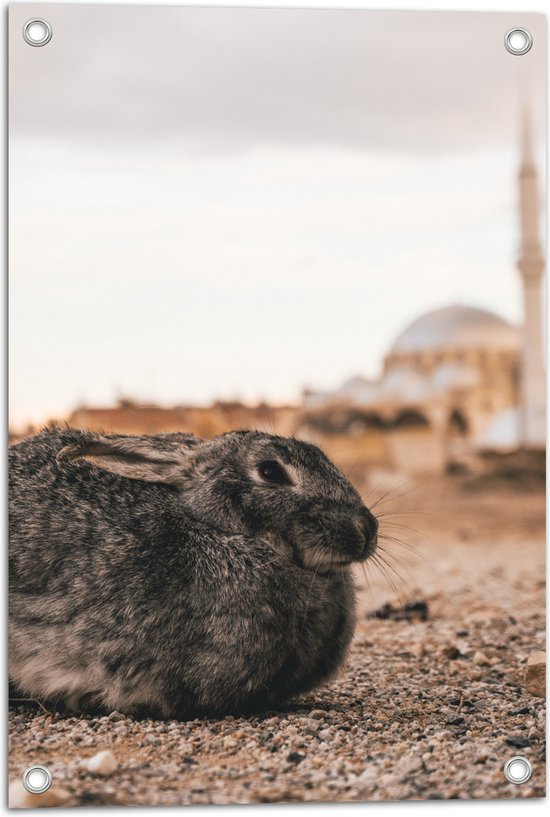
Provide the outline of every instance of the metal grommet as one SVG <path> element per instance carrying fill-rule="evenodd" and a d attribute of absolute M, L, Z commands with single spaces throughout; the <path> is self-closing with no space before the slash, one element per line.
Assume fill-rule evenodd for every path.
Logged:
<path fill-rule="evenodd" d="M 44 46 L 51 40 L 53 32 L 51 25 L 45 20 L 41 18 L 32 18 L 26 22 L 23 28 L 23 39 L 30 45 L 36 47 Z"/>
<path fill-rule="evenodd" d="M 26 769 L 22 776 L 22 783 L 25 789 L 32 794 L 41 794 L 47 791 L 52 786 L 52 777 L 51 773 L 47 767 L 40 765 L 35 765 Z"/>
<path fill-rule="evenodd" d="M 530 32 L 526 29 L 519 27 L 514 27 L 506 32 L 504 39 L 504 43 L 507 50 L 514 55 L 524 55 L 532 48 L 533 42 L 533 38 Z"/>
<path fill-rule="evenodd" d="M 517 784 L 522 784 L 526 782 L 531 778 L 533 770 L 530 761 L 526 758 L 522 756 L 514 756 L 505 763 L 504 770 L 504 775 L 510 783 Z"/>

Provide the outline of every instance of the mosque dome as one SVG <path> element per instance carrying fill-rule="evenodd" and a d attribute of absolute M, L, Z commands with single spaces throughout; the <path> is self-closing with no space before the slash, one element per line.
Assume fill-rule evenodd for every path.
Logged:
<path fill-rule="evenodd" d="M 459 305 L 453 305 L 429 312 L 414 321 L 398 336 L 389 355 L 405 355 L 445 349 L 493 349 L 499 351 L 517 351 L 520 347 L 520 331 L 503 318 L 491 312 L 475 307 Z"/>

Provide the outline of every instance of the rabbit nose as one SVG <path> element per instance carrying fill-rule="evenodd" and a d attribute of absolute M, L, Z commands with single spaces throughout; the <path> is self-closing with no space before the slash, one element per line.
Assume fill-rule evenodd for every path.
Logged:
<path fill-rule="evenodd" d="M 379 522 L 376 518 L 370 511 L 366 510 L 363 515 L 363 531 L 367 545 L 374 546 L 377 544 L 377 534 L 379 526 Z"/>

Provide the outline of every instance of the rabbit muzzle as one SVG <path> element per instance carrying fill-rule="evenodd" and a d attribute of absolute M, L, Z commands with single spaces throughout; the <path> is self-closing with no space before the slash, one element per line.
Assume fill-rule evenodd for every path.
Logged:
<path fill-rule="evenodd" d="M 321 572 L 344 565 L 364 561 L 374 554 L 377 544 L 378 521 L 368 509 L 364 508 L 357 512 L 334 512 L 328 515 L 320 510 L 318 514 L 310 512 L 292 526 L 292 540 L 296 559 L 303 567 Z"/>

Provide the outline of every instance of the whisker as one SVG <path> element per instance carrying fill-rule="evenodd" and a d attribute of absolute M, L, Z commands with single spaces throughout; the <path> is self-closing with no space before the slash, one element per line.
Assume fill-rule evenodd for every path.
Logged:
<path fill-rule="evenodd" d="M 388 533 L 384 530 L 378 533 L 379 538 L 385 538 L 387 539 L 403 545 L 413 550 L 416 550 L 415 546 L 411 543 L 399 537 L 392 533 Z"/>
<path fill-rule="evenodd" d="M 13 697 L 9 697 L 9 702 L 28 702 L 37 704 L 40 709 L 47 715 L 53 714 L 48 710 L 45 707 L 41 702 L 41 701 L 35 698 Z"/>
<path fill-rule="evenodd" d="M 403 585 L 406 592 L 412 598 L 416 599 L 418 594 L 418 583 L 415 576 L 411 571 L 408 565 L 401 560 L 394 554 L 386 553 L 384 556 L 380 553 L 380 557 L 389 569 Z M 404 571 L 405 575 L 402 575 L 388 560 L 389 558 L 393 559 L 402 570 Z"/>
<path fill-rule="evenodd" d="M 388 503 L 389 502 L 395 502 L 412 493 L 420 488 L 420 484 L 412 486 L 408 491 L 404 491 L 397 496 L 389 496 L 376 502 L 374 505 L 370 506 L 371 511 L 375 508 Z"/>
<path fill-rule="evenodd" d="M 414 575 L 409 566 L 405 561 L 395 554 L 385 550 L 385 555 L 389 559 L 393 559 L 402 570 L 404 570 L 410 580 L 410 584 L 407 588 L 414 597 L 416 595 L 418 583 Z M 406 584 L 404 577 L 400 577 L 405 583 Z M 388 567 L 390 567 L 389 563 L 387 562 Z M 397 575 L 399 575 L 396 570 Z"/>
<path fill-rule="evenodd" d="M 410 575 L 410 571 L 406 568 L 406 572 L 410 581 L 409 581 L 397 571 L 395 567 L 391 564 L 387 560 L 382 554 L 377 552 L 377 557 L 397 580 L 396 583 L 394 579 L 394 585 L 397 589 L 399 586 L 398 581 L 402 584 L 408 595 L 415 597 L 416 595 L 416 582 L 414 576 Z M 398 589 L 396 595 L 402 607 L 403 605 L 403 599 Z"/>
<path fill-rule="evenodd" d="M 387 491 L 370 506 L 371 510 L 381 504 L 387 502 L 390 498 L 394 499 L 398 498 L 393 495 L 415 482 L 419 483 L 413 486 L 410 490 L 398 494 L 399 497 L 406 495 L 419 486 L 421 477 L 413 476 L 398 485 Z"/>
<path fill-rule="evenodd" d="M 375 507 L 379 503 L 387 497 L 390 496 L 398 491 L 403 487 L 410 483 L 410 478 L 389 489 L 379 497 L 371 507 Z"/>
<path fill-rule="evenodd" d="M 379 546 L 380 544 L 380 540 L 385 541 L 392 542 L 402 547 L 406 550 L 424 561 L 428 564 L 432 564 L 426 557 L 420 549 L 415 547 L 413 544 L 387 533 L 381 532 L 383 533 L 379 533 Z M 389 552 L 387 548 L 385 550 Z"/>
<path fill-rule="evenodd" d="M 396 510 L 387 510 L 381 513 L 377 513 L 376 516 L 379 519 L 385 518 L 400 517 L 420 516 L 424 517 L 428 516 L 428 512 L 418 511 Z"/>
<path fill-rule="evenodd" d="M 389 526 L 393 528 L 397 528 L 408 531 L 408 532 L 416 534 L 422 537 L 427 537 L 427 534 L 424 532 L 408 525 L 404 525 L 400 523 L 392 521 L 387 521 L 387 520 L 383 522 L 384 527 Z"/>
<path fill-rule="evenodd" d="M 314 582 L 318 571 L 320 566 L 320 562 L 315 570 L 312 579 L 308 593 L 304 615 L 300 635 L 302 635 L 305 626 L 308 608 L 309 608 L 309 603 Z"/>
<path fill-rule="evenodd" d="M 401 606 L 403 606 L 403 602 L 401 598 L 400 591 L 393 578 L 389 573 L 377 554 L 376 554 L 371 557 L 371 562 L 375 565 L 390 587 L 396 599 Z"/>
<path fill-rule="evenodd" d="M 373 603 L 374 597 L 371 584 L 370 579 L 368 575 L 367 566 L 365 563 L 360 563 L 361 570 L 362 570 L 365 582 L 366 588 L 366 593 L 369 605 L 370 607 Z"/>

